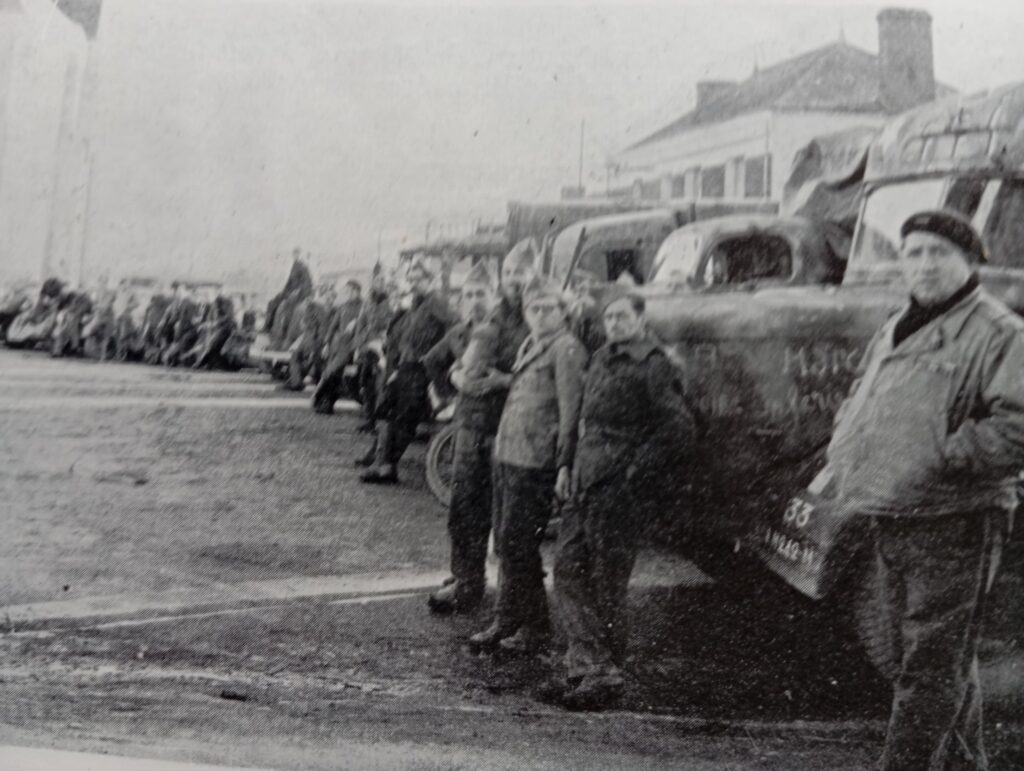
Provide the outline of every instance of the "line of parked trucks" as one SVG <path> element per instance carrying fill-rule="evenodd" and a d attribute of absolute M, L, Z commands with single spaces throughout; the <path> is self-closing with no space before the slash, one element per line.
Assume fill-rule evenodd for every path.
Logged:
<path fill-rule="evenodd" d="M 767 565 L 797 589 L 816 598 L 827 593 L 798 579 L 806 563 L 831 559 L 809 540 L 781 536 L 777 530 L 791 498 L 808 484 L 821 465 L 837 407 L 846 396 L 862 352 L 876 328 L 906 300 L 897 265 L 900 223 L 918 209 L 948 207 L 968 215 L 986 240 L 991 256 L 979 271 L 983 286 L 1021 314 L 1024 306 L 1024 82 L 976 96 L 951 98 L 916 108 L 879 129 L 860 129 L 820 138 L 799 153 L 782 204 L 709 202 L 645 204 L 633 201 L 585 201 L 546 205 L 510 204 L 506 246 L 528 236 L 538 242 L 544 272 L 568 286 L 577 270 L 585 270 L 605 285 L 628 279 L 645 299 L 650 326 L 682 367 L 685 389 L 706 420 L 707 432 L 696 460 L 663 495 L 656 530 L 714 576 L 729 576 Z M 893 672 L 892 631 L 875 615 L 866 555 L 847 555 L 824 600 L 849 617 L 882 672 Z M 1009 553 L 1008 579 L 1019 582 L 1020 560 Z"/>

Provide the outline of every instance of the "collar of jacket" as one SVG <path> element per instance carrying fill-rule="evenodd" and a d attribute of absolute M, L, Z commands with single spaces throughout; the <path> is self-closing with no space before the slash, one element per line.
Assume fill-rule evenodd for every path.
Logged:
<path fill-rule="evenodd" d="M 638 362 L 642 362 L 655 351 L 659 350 L 659 346 L 644 336 L 640 336 L 626 342 L 610 343 L 605 344 L 602 349 L 603 355 L 609 358 L 620 356 L 629 356 Z"/>
<path fill-rule="evenodd" d="M 553 345 L 555 341 L 568 334 L 568 330 L 563 328 L 543 338 L 539 339 L 534 338 L 532 333 L 526 338 L 522 344 L 513 369 L 513 373 L 518 373 L 524 370 L 527 366 L 538 358 Z M 523 353 L 527 345 L 530 345 L 529 350 Z"/>
<path fill-rule="evenodd" d="M 906 310 L 906 306 L 887 323 L 884 338 L 889 349 L 888 356 L 900 356 L 941 349 L 947 342 L 956 338 L 977 308 L 985 290 L 979 286 L 946 312 L 909 336 L 898 348 L 893 348 L 893 335 L 896 324 Z"/>

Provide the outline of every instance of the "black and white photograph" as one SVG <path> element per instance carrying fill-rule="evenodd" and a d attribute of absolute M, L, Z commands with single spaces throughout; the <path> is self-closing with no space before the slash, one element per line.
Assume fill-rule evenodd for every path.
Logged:
<path fill-rule="evenodd" d="M 1006 771 L 1024 768 L 1024 533 L 1024 287 L 1024 3 L 993 0 L 646 0 L 0 0 L 0 770 L 13 771 L 217 771 L 592 769 Z"/>

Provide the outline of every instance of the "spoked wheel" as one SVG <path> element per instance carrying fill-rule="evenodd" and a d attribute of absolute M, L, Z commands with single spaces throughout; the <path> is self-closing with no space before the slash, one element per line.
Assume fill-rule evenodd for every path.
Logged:
<path fill-rule="evenodd" d="M 452 493 L 456 425 L 449 423 L 434 435 L 428 445 L 426 453 L 426 479 L 429 489 L 441 504 L 447 508 L 450 504 Z"/>

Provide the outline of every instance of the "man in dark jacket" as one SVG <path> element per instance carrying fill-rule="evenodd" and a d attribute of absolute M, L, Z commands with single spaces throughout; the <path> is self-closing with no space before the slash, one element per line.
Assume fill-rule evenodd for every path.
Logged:
<path fill-rule="evenodd" d="M 381 420 L 374 452 L 374 463 L 359 475 L 363 483 L 394 484 L 398 481 L 397 464 L 414 437 L 418 424 L 431 416 L 427 392 L 428 380 L 422 359 L 443 336 L 454 321 L 454 317 L 444 300 L 430 290 L 433 274 L 423 265 L 415 262 L 409 269 L 407 275 L 411 290 L 410 307 L 388 332 L 389 357 L 394 363 L 386 376 L 385 393 L 377 411 L 377 418 Z"/>
<path fill-rule="evenodd" d="M 471 336 L 479 346 L 486 346 L 487 367 L 481 371 L 475 362 L 455 360 L 450 380 L 458 391 L 455 420 L 457 425 L 454 459 L 452 497 L 449 512 L 448 528 L 451 545 L 450 563 L 453 581 L 429 597 L 429 607 L 437 613 L 468 612 L 477 607 L 484 594 L 487 545 L 492 523 L 492 450 L 517 351 L 529 332 L 522 311 L 522 292 L 533 273 L 533 252 L 514 249 L 504 260 L 502 267 L 501 297 L 483 325 L 479 325 Z M 484 270 L 482 277 L 490 279 Z"/>
<path fill-rule="evenodd" d="M 643 528 L 642 514 L 644 494 L 658 487 L 660 475 L 678 472 L 677 464 L 695 438 L 695 422 L 685 403 L 677 373 L 661 348 L 646 335 L 643 299 L 624 288 L 613 287 L 604 295 L 602 315 L 607 343 L 593 355 L 585 378 L 571 499 L 563 509 L 554 569 L 555 612 L 568 638 L 566 661 L 569 688 L 560 696 L 566 707 L 602 707 L 617 698 L 623 685 L 620 668 L 624 659 L 627 636 L 627 590 L 637 551 L 638 538 Z"/>
<path fill-rule="evenodd" d="M 332 313 L 330 317 L 324 343 L 326 347 L 326 366 L 314 392 L 312 404 L 314 411 L 321 414 L 333 414 L 334 405 L 343 390 L 345 369 L 353 361 L 356 327 L 363 304 L 360 284 L 354 280 L 347 282 L 343 290 L 342 302 Z"/>
<path fill-rule="evenodd" d="M 866 349 L 859 378 L 838 412 L 825 466 L 811 490 L 868 519 L 883 615 L 896 621 L 895 648 L 902 652 L 881 766 L 886 769 L 986 768 L 977 651 L 983 612 L 1016 499 L 1016 479 L 1024 461 L 1024 322 L 979 286 L 974 266 L 986 259 L 985 246 L 968 219 L 952 211 L 925 211 L 912 216 L 902 225 L 899 265 L 911 294 L 907 306 L 884 325 Z"/>
<path fill-rule="evenodd" d="M 357 368 L 357 387 L 365 420 L 357 429 L 363 433 L 374 433 L 376 424 L 376 408 L 379 400 L 381 357 L 384 339 L 395 313 L 391 300 L 391 293 L 384 275 L 378 266 L 375 270 L 369 289 L 369 295 L 362 307 L 356 322 L 353 337 L 354 362 Z"/>

